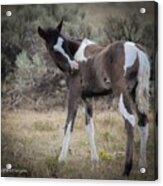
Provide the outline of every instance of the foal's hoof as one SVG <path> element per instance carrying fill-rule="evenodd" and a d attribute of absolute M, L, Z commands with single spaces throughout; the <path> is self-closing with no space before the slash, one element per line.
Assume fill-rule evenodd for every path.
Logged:
<path fill-rule="evenodd" d="M 99 162 L 99 157 L 97 156 L 93 157 L 91 159 L 92 162 Z"/>
<path fill-rule="evenodd" d="M 147 164 L 146 160 L 144 160 L 140 159 L 139 162 L 139 169 L 143 168 L 147 169 Z"/>
<path fill-rule="evenodd" d="M 125 177 L 126 175 L 128 177 L 130 174 L 132 167 L 132 162 L 127 163 L 125 164 L 125 168 L 123 174 L 121 175 Z"/>
<path fill-rule="evenodd" d="M 59 156 L 58 161 L 60 163 L 65 163 L 66 161 L 67 160 L 63 157 Z"/>
<path fill-rule="evenodd" d="M 98 156 L 95 158 L 93 158 L 91 159 L 92 163 L 92 170 L 99 168 L 99 160 Z"/>
<path fill-rule="evenodd" d="M 124 170 L 124 173 L 123 171 L 122 176 L 128 178 L 130 174 L 130 171 L 126 170 Z"/>

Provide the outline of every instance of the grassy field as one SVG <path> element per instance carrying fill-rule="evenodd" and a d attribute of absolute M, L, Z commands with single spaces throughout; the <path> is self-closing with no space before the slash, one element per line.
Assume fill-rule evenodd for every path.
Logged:
<path fill-rule="evenodd" d="M 51 177 L 58 178 L 103 179 L 126 179 L 121 176 L 123 169 L 126 138 L 123 121 L 117 112 L 104 109 L 96 109 L 94 114 L 96 138 L 97 149 L 100 157 L 100 162 L 96 167 L 92 167 L 90 159 L 90 151 L 88 137 L 85 128 L 82 108 L 80 108 L 77 117 L 71 140 L 70 148 L 67 162 L 64 164 L 59 164 L 57 160 L 61 147 L 63 136 L 63 131 L 66 114 L 66 110 L 60 109 L 45 113 L 22 110 L 10 111 L 2 113 L 2 168 L 5 168 L 7 163 L 11 163 L 13 168 L 20 170 L 23 169 L 28 170 L 28 177 Z M 137 126 L 135 129 L 134 158 L 134 162 L 133 169 L 129 178 L 127 179 L 146 180 L 154 180 L 154 141 L 152 120 L 152 116 L 150 114 L 150 131 L 148 143 L 148 171 L 144 174 L 140 174 L 138 166 L 139 148 L 139 135 Z M 22 175 L 13 175 L 17 177 Z"/>

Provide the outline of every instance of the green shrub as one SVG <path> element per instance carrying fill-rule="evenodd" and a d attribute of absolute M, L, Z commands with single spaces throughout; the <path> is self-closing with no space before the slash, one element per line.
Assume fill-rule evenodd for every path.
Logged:
<path fill-rule="evenodd" d="M 106 18 L 105 25 L 103 30 L 107 37 L 110 42 L 112 42 L 120 40 L 124 40 L 136 42 L 141 44 L 147 48 L 150 58 L 153 58 L 154 54 L 153 52 L 154 46 L 153 47 L 154 39 L 154 30 L 153 23 L 151 22 L 145 21 L 147 22 L 142 22 L 140 15 L 134 13 L 129 16 L 128 15 L 120 17 L 114 16 Z"/>
<path fill-rule="evenodd" d="M 17 57 L 16 62 L 17 69 L 16 74 L 16 78 L 15 83 L 16 89 L 20 90 L 22 91 L 35 86 L 41 77 L 46 73 L 46 69 L 47 69 L 45 64 L 40 58 L 37 54 L 33 56 L 33 59 L 31 60 L 28 58 L 27 53 L 26 51 L 22 51 Z"/>
<path fill-rule="evenodd" d="M 112 159 L 112 158 L 111 154 L 110 154 L 104 150 L 100 150 L 99 154 L 99 158 L 104 161 L 108 161 Z"/>

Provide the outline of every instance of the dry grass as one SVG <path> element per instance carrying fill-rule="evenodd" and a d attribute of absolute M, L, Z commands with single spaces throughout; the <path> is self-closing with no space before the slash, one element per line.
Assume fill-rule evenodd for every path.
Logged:
<path fill-rule="evenodd" d="M 95 122 L 96 140 L 97 147 L 100 158 L 99 165 L 92 169 L 90 158 L 90 154 L 88 138 L 86 131 L 85 132 L 84 119 L 82 109 L 79 110 L 71 140 L 67 163 L 59 165 L 57 160 L 61 147 L 63 136 L 63 131 L 66 114 L 66 110 L 59 109 L 52 112 L 40 113 L 32 111 L 20 110 L 2 113 L 2 168 L 4 168 L 7 163 L 11 163 L 14 169 L 27 169 L 29 177 L 47 177 L 64 178 L 111 179 L 124 179 L 121 175 L 123 169 L 126 138 L 123 121 L 119 115 L 115 111 L 101 110 L 96 109 L 94 117 Z M 146 180 L 154 180 L 154 141 L 152 120 L 152 116 L 150 116 L 150 132 L 148 144 L 148 171 L 143 175 L 139 173 L 138 165 L 139 149 L 138 129 L 135 127 L 134 161 L 133 169 L 129 178 L 127 179 Z"/>

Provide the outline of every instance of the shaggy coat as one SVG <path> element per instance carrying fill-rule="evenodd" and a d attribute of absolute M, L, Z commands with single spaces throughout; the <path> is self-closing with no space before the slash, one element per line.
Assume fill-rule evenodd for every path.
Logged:
<path fill-rule="evenodd" d="M 89 139 L 91 148 L 91 158 L 93 162 L 98 161 L 98 155 L 96 148 L 94 137 L 93 111 L 92 106 L 92 97 L 106 95 L 113 93 L 119 100 L 118 107 L 119 105 L 119 111 L 124 119 L 127 137 L 126 155 L 125 164 L 123 175 L 129 175 L 132 168 L 133 154 L 134 127 L 137 122 L 140 130 L 140 159 L 139 164 L 140 168 L 147 168 L 146 155 L 146 146 L 148 134 L 148 121 L 147 117 L 149 106 L 149 88 L 150 64 L 146 52 L 140 45 L 127 41 L 118 41 L 105 47 L 102 47 L 87 39 L 81 40 L 66 39 L 61 33 L 63 19 L 56 28 L 49 28 L 45 30 L 40 27 L 38 29 L 39 35 L 45 40 L 48 51 L 59 68 L 66 74 L 69 92 L 68 109 L 68 113 L 65 127 L 64 138 L 61 152 L 59 157 L 59 161 L 65 161 L 67 156 L 71 132 L 72 132 L 80 98 L 85 102 L 85 114 L 87 131 L 89 135 Z"/>

